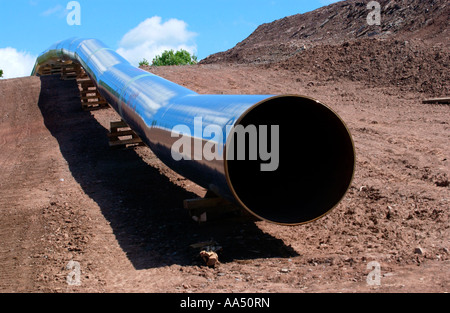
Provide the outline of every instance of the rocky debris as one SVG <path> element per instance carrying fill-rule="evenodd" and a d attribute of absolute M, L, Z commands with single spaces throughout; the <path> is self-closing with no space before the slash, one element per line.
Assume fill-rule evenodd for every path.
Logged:
<path fill-rule="evenodd" d="M 217 253 L 212 251 L 206 251 L 204 250 L 199 253 L 200 257 L 202 257 L 205 263 L 208 267 L 214 267 L 219 263 L 219 259 Z"/>
<path fill-rule="evenodd" d="M 382 12 L 381 25 L 368 25 L 367 16 L 370 12 L 363 2 L 352 0 L 340 2 L 303 14 L 294 15 L 260 26 L 247 38 L 228 51 L 217 53 L 201 61 L 201 64 L 233 63 L 240 64 L 263 64 L 269 67 L 280 67 L 301 73 L 313 73 L 317 80 L 333 81 L 344 79 L 364 82 L 371 87 L 390 86 L 398 86 L 404 91 L 417 91 L 432 96 L 445 96 L 449 94 L 450 78 L 449 63 L 450 65 L 448 22 L 450 7 L 446 0 L 428 0 L 380 1 Z"/>
<path fill-rule="evenodd" d="M 216 241 L 212 240 L 209 241 L 201 242 L 190 245 L 191 248 L 195 249 L 199 249 L 201 250 L 199 254 L 199 255 L 203 260 L 205 264 L 209 267 L 214 267 L 219 264 L 219 257 L 217 253 L 217 252 L 221 252 L 223 249 Z"/>
<path fill-rule="evenodd" d="M 290 71 L 314 73 L 317 79 L 328 81 L 337 81 L 343 79 L 362 82 L 371 87 L 397 86 L 404 91 L 412 91 L 424 93 L 429 95 L 442 96 L 450 94 L 450 52 L 438 46 L 430 47 L 418 40 L 406 42 L 393 39 L 377 39 L 372 38 L 349 42 L 338 45 L 326 44 L 312 48 L 273 65 Z"/>
<path fill-rule="evenodd" d="M 364 38 L 386 38 L 391 37 L 414 38 L 419 37 L 432 43 L 439 42 L 448 42 L 448 17 L 450 13 L 450 7 L 446 0 L 405 0 L 401 1 L 385 0 L 378 1 L 381 6 L 381 25 L 368 25 L 367 16 L 371 12 L 367 7 L 367 3 L 356 0 L 348 0 L 335 3 L 307 13 L 290 16 L 268 23 L 260 25 L 250 36 L 229 50 L 212 55 L 201 61 L 202 64 L 219 63 L 267 63 L 276 62 L 288 58 L 303 48 L 311 48 L 317 45 L 326 44 L 337 44 Z"/>
<path fill-rule="evenodd" d="M 420 247 L 416 247 L 414 250 L 415 255 L 416 254 L 423 255 L 425 254 L 425 250 L 424 249 Z"/>

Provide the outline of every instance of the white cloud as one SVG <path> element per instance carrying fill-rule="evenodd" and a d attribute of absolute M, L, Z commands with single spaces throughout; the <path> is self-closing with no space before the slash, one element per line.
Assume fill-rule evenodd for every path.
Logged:
<path fill-rule="evenodd" d="M 41 13 L 41 16 L 46 17 L 55 16 L 59 18 L 63 18 L 67 16 L 68 10 L 64 7 L 61 5 L 59 4 L 46 10 Z"/>
<path fill-rule="evenodd" d="M 197 34 L 188 30 L 188 25 L 184 21 L 176 19 L 171 19 L 163 23 L 161 17 L 155 16 L 145 20 L 124 35 L 119 44 L 117 52 L 124 57 L 135 66 L 144 58 L 150 61 L 157 55 L 161 54 L 165 50 L 177 50 L 184 49 L 196 55 L 197 47 L 194 40 Z"/>
<path fill-rule="evenodd" d="M 3 71 L 3 78 L 14 78 L 19 77 L 30 76 L 36 60 L 36 56 L 24 51 L 18 51 L 14 48 L 8 47 L 6 48 L 0 48 L 0 67 Z"/>
<path fill-rule="evenodd" d="M 62 11 L 63 9 L 63 7 L 59 4 L 55 6 L 50 8 L 40 14 L 43 16 L 49 16 L 57 13 Z"/>

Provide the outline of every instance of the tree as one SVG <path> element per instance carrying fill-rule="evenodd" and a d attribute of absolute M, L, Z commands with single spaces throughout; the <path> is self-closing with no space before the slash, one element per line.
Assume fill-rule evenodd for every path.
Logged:
<path fill-rule="evenodd" d="M 152 62 L 152 66 L 159 66 L 182 65 L 192 65 L 197 63 L 197 56 L 191 54 L 187 51 L 182 49 L 174 53 L 174 50 L 167 50 L 163 52 L 159 57 L 159 55 L 154 58 Z"/>
<path fill-rule="evenodd" d="M 3 77 L 3 70 L 0 69 L 0 77 Z"/>
<path fill-rule="evenodd" d="M 140 67 L 145 65 L 149 66 L 150 65 L 147 59 L 144 58 L 140 63 L 139 61 L 139 65 Z"/>

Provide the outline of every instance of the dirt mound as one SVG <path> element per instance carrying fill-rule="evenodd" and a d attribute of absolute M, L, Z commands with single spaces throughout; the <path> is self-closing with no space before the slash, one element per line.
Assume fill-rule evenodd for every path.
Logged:
<path fill-rule="evenodd" d="M 450 94 L 450 51 L 439 46 L 429 47 L 418 41 L 401 41 L 394 39 L 363 39 L 356 41 L 346 42 L 339 45 L 322 45 L 300 52 L 286 60 L 276 63 L 280 67 L 295 72 L 300 76 L 305 72 L 314 74 L 316 80 L 324 81 L 337 81 L 343 79 L 364 82 L 368 87 L 397 86 L 403 91 L 421 92 L 430 96 L 445 96 Z"/>
<path fill-rule="evenodd" d="M 297 72 L 299 76 L 307 73 L 314 74 L 316 80 L 332 80 L 347 79 L 351 81 L 359 81 L 371 87 L 386 86 L 398 86 L 403 91 L 416 91 L 431 96 L 448 96 L 450 87 L 449 70 L 449 34 L 448 19 L 450 15 L 450 5 L 444 0 L 378 1 L 381 5 L 381 26 L 367 24 L 367 17 L 370 12 L 367 7 L 367 3 L 353 0 L 340 2 L 307 13 L 291 16 L 260 26 L 253 34 L 230 50 L 215 54 L 203 60 L 201 64 L 225 63 L 240 64 L 263 64 L 267 68 L 275 66 Z"/>
<path fill-rule="evenodd" d="M 120 118 L 112 109 L 90 112 L 82 112 L 78 89 L 73 81 L 62 81 L 57 77 L 15 79 L 0 81 L 0 185 L 0 291 L 5 292 L 363 292 L 448 292 L 450 287 L 447 273 L 449 268 L 448 155 L 448 106 L 422 105 L 415 93 L 398 94 L 387 88 L 368 89 L 357 82 L 316 81 L 314 85 L 304 84 L 314 78 L 308 74 L 301 77 L 289 70 L 256 66 L 201 65 L 182 67 L 151 68 L 156 74 L 201 93 L 247 94 L 252 93 L 304 93 L 331 106 L 348 124 L 357 148 L 357 168 L 353 185 L 342 203 L 328 216 L 312 224 L 294 227 L 284 227 L 263 222 L 224 220 L 212 221 L 199 226 L 182 207 L 183 200 L 203 196 L 206 191 L 166 168 L 147 147 L 113 151 L 108 147 L 107 130 L 110 122 Z M 213 241 L 220 245 L 219 264 L 214 268 L 207 267 L 191 244 Z M 366 283 L 372 260 L 381 265 L 381 285 L 373 286 Z M 79 285 L 69 285 L 67 278 L 74 268 L 78 264 L 80 272 Z"/>
<path fill-rule="evenodd" d="M 259 26 L 250 36 L 230 50 L 212 55 L 205 59 L 200 63 L 207 64 L 223 62 L 230 63 L 262 63 L 275 62 L 289 57 L 296 53 L 319 44 L 337 44 L 362 38 L 375 37 L 401 37 L 400 40 L 418 38 L 430 44 L 440 42 L 449 43 L 448 20 L 450 13 L 450 7 L 446 0 L 404 0 L 400 1 L 382 0 L 378 1 L 381 6 L 381 26 L 367 24 L 367 16 L 372 11 L 367 8 L 367 3 L 356 0 L 349 0 L 340 2 L 303 14 L 294 15 Z"/>
<path fill-rule="evenodd" d="M 168 169 L 146 146 L 116 151 L 109 148 L 107 135 L 110 122 L 121 119 L 112 109 L 90 112 L 81 111 L 80 94 L 75 82 L 61 80 L 57 77 L 32 77 L 0 81 L 0 292 L 150 292 L 175 293 L 256 292 L 450 292 L 450 282 L 449 221 L 449 105 L 422 105 L 423 93 L 438 94 L 447 93 L 449 56 L 444 41 L 425 47 L 423 40 L 378 37 L 354 40 L 356 24 L 348 28 L 349 39 L 333 43 L 333 22 L 345 13 L 339 12 L 330 20 L 331 9 L 342 8 L 346 14 L 362 14 L 363 6 L 354 0 L 318 10 L 325 13 L 319 21 L 313 13 L 305 14 L 319 28 L 304 27 L 296 36 L 312 31 L 311 38 L 323 44 L 309 46 L 290 55 L 285 52 L 290 43 L 267 44 L 254 36 L 256 49 L 241 49 L 234 61 L 256 63 L 258 52 L 272 64 L 216 64 L 176 67 L 149 67 L 155 74 L 203 94 L 304 94 L 320 100 L 338 113 L 348 125 L 356 145 L 357 163 L 354 181 L 343 201 L 326 217 L 308 225 L 284 227 L 259 221 L 225 219 L 197 224 L 182 207 L 183 200 L 204 196 L 207 191 Z M 396 17 L 428 9 L 433 12 L 445 9 L 441 1 L 381 1 Z M 204 242 L 220 244 L 219 263 L 215 268 L 207 267 L 194 246 Z M 417 20 L 408 34 L 426 34 L 431 41 L 435 33 L 446 37 L 447 28 L 431 31 L 441 18 L 434 13 L 432 20 Z M 380 266 L 380 285 L 369 284 L 374 262 Z M 402 28 L 394 23 L 387 31 L 399 34 Z M 291 17 L 276 22 L 288 28 Z M 78 284 L 70 284 L 70 280 L 77 277 Z M 321 41 L 326 34 L 332 42 Z M 297 176 L 288 183 L 295 186 Z M 277 45 L 286 45 L 279 49 L 270 50 Z"/>

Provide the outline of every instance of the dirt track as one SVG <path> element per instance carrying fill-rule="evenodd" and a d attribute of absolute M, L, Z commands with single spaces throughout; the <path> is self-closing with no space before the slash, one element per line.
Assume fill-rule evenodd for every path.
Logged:
<path fill-rule="evenodd" d="M 0 211 L 0 291 L 5 292 L 365 292 L 450 292 L 449 235 L 449 106 L 421 104 L 421 94 L 386 87 L 368 88 L 361 84 L 344 80 L 339 82 L 319 81 L 314 77 L 282 69 L 269 69 L 255 66 L 202 65 L 152 69 L 153 72 L 201 93 L 297 93 L 315 97 L 336 110 L 349 125 L 357 147 L 357 169 L 352 187 L 345 199 L 330 215 L 312 224 L 295 227 L 283 227 L 261 222 L 234 222 L 226 220 L 203 225 L 196 224 L 182 207 L 182 200 L 204 195 L 204 190 L 167 169 L 146 147 L 124 150 L 109 150 L 106 136 L 109 122 L 118 118 L 112 108 L 92 113 L 82 111 L 75 83 L 53 77 L 39 78 L 35 77 L 0 81 Z M 218 268 L 207 268 L 190 244 L 213 239 L 223 247 Z M 380 262 L 382 278 L 380 286 L 369 286 L 366 281 L 370 261 Z M 65 279 L 71 270 L 66 268 L 70 260 L 80 262 L 81 286 L 70 286 Z"/>

